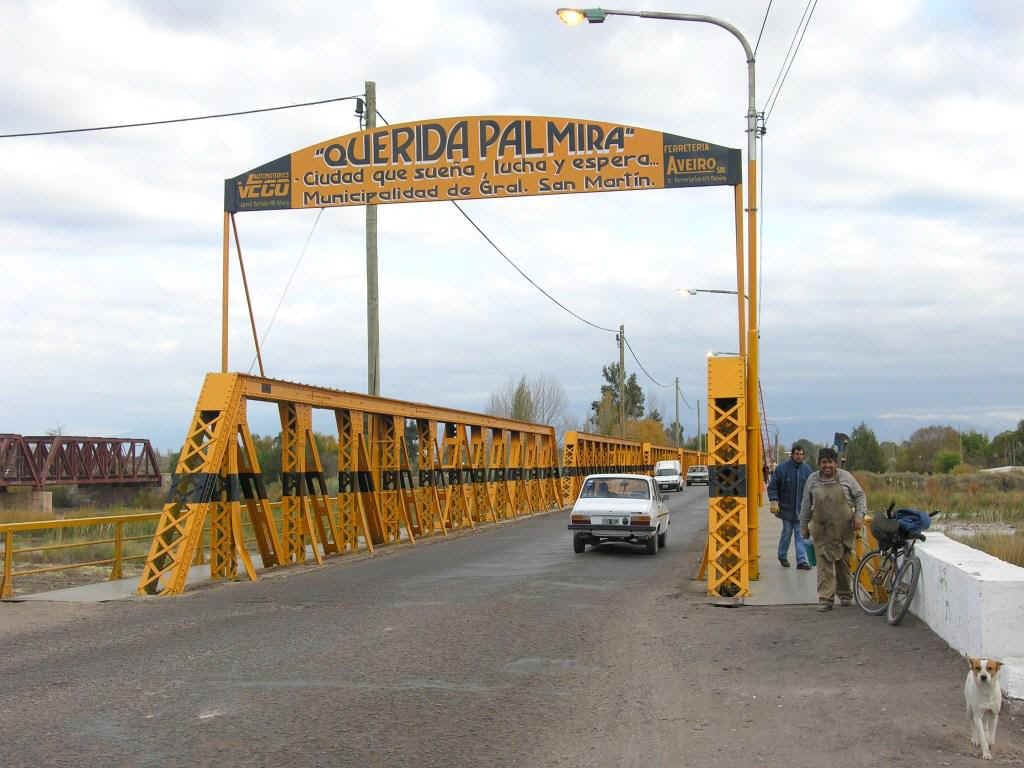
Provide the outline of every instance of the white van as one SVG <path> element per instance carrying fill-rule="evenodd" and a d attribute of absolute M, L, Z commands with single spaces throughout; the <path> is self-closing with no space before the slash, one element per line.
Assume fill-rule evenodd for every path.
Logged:
<path fill-rule="evenodd" d="M 684 482 L 681 473 L 681 463 L 677 460 L 665 460 L 656 462 L 654 469 L 654 478 L 659 490 L 672 490 L 679 491 L 685 488 Z"/>

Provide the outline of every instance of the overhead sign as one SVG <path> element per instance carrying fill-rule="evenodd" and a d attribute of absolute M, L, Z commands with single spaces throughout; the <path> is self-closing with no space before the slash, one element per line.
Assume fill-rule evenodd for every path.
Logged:
<path fill-rule="evenodd" d="M 619 124 L 578 119 L 531 116 L 479 116 L 430 120 L 392 125 L 337 137 L 289 154 L 225 181 L 225 212 L 532 196 L 558 194 L 741 184 L 741 151 L 677 135 Z"/>

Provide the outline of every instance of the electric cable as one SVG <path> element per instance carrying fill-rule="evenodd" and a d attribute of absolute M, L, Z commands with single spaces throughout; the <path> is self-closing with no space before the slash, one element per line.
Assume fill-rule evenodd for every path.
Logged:
<path fill-rule="evenodd" d="M 754 49 L 754 56 L 756 56 L 763 33 L 765 28 L 766 22 L 774 0 L 769 0 L 769 1 L 762 23 Z"/>
<path fill-rule="evenodd" d="M 313 235 L 320 219 L 325 209 L 321 207 L 318 211 L 299 256 L 282 292 L 281 296 L 268 324 L 261 338 L 260 345 L 265 348 L 267 338 L 273 326 L 279 311 L 292 282 L 307 251 Z M 256 364 L 255 356 L 249 367 L 248 372 L 251 373 L 254 365 Z"/>
<path fill-rule="evenodd" d="M 526 280 L 551 301 L 569 314 L 584 323 L 596 329 L 611 333 L 617 333 L 617 330 L 600 326 L 588 320 L 567 307 L 559 301 L 531 278 L 513 261 L 500 248 L 463 209 L 456 201 L 450 201 L 455 207 L 504 260 L 508 263 Z"/>
<path fill-rule="evenodd" d="M 637 364 L 647 377 L 656 385 L 663 388 L 668 388 L 669 385 L 660 383 L 648 372 L 639 359 L 629 343 L 628 339 L 624 334 L 623 338 L 624 342 Z"/>
<path fill-rule="evenodd" d="M 786 80 L 798 53 L 817 4 L 818 0 L 808 0 L 808 4 L 805 8 L 806 20 L 801 31 L 798 25 L 798 30 L 800 33 L 798 41 L 792 55 L 789 59 L 788 65 L 785 65 L 785 73 L 780 68 L 781 80 L 776 88 L 773 87 L 774 94 L 770 96 L 770 106 L 766 100 L 766 120 L 769 118 L 781 93 L 782 88 Z"/>
<path fill-rule="evenodd" d="M 179 123 L 238 116 L 284 110 L 363 98 L 362 94 L 350 96 L 345 96 L 308 102 L 296 103 L 281 106 L 253 109 L 226 113 L 134 123 L 116 124 L 86 128 L 66 129 L 4 134 L 0 134 L 0 138 L 14 138 L 91 132 Z"/>
<path fill-rule="evenodd" d="M 765 100 L 765 104 L 770 101 L 781 79 L 784 70 L 793 50 L 799 32 L 804 22 L 812 0 L 807 0 L 804 10 L 791 39 L 791 41 L 784 57 L 772 86 Z"/>
<path fill-rule="evenodd" d="M 523 277 L 529 283 L 552 302 L 572 316 L 589 326 L 602 331 L 612 333 L 617 333 L 617 329 L 607 328 L 599 325 L 588 320 L 567 307 L 527 275 L 484 231 L 456 201 L 452 200 L 451 203 L 497 253 Z M 376 109 L 376 114 L 387 126 L 391 123 Z"/>

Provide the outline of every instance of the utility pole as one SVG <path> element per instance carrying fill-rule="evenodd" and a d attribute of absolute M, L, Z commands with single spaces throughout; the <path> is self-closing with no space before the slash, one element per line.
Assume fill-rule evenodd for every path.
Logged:
<path fill-rule="evenodd" d="M 379 304 L 378 281 L 378 246 L 377 205 L 366 205 L 366 250 L 367 282 L 368 394 L 376 396 L 380 396 L 379 343 Z M 365 113 L 365 128 L 370 131 L 376 127 L 376 93 L 374 81 L 365 81 L 366 108 Z"/>
<path fill-rule="evenodd" d="M 620 437 L 625 438 L 625 389 L 624 356 L 625 343 L 624 332 L 624 325 L 620 325 L 619 333 L 617 339 L 619 346 L 619 415 Z"/>
<path fill-rule="evenodd" d="M 699 398 L 696 402 L 697 418 L 697 448 L 698 452 L 702 452 L 703 434 L 701 427 L 701 411 L 700 402 Z"/>
<path fill-rule="evenodd" d="M 678 377 L 675 377 L 675 422 L 674 426 L 675 442 L 676 448 L 680 447 L 680 433 L 679 410 L 679 398 L 680 394 Z"/>

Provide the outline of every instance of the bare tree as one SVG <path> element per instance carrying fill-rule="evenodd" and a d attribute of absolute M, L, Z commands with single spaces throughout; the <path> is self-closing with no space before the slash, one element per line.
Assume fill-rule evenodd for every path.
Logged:
<path fill-rule="evenodd" d="M 568 398 L 562 385 L 553 377 L 543 374 L 528 381 L 525 375 L 521 376 L 518 381 L 514 377 L 509 379 L 499 391 L 491 394 L 487 410 L 488 414 L 545 424 L 553 424 L 564 420 L 568 405 Z"/>
<path fill-rule="evenodd" d="M 565 415 L 568 405 L 568 400 L 565 390 L 558 380 L 546 374 L 541 374 L 529 382 L 537 421 L 544 424 L 553 424 Z"/>

